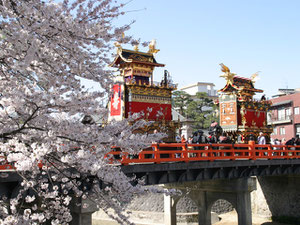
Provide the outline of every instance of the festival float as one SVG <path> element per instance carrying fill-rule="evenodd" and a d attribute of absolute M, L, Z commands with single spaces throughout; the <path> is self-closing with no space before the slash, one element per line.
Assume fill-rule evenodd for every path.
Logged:
<path fill-rule="evenodd" d="M 156 130 L 166 133 L 169 137 L 164 141 L 173 141 L 175 138 L 175 132 L 178 127 L 178 124 L 172 120 L 172 91 L 176 89 L 176 85 L 173 84 L 169 73 L 165 70 L 161 82 L 154 81 L 153 72 L 156 67 L 164 67 L 165 65 L 157 62 L 154 55 L 159 51 L 156 47 L 155 39 L 150 42 L 148 52 L 141 52 L 136 45 L 133 50 L 123 49 L 119 43 L 115 44 L 117 48 L 117 55 L 110 66 L 117 68 L 120 74 L 117 77 L 112 87 L 112 92 L 108 108 L 109 108 L 109 112 L 108 121 L 117 120 L 122 120 L 128 118 L 135 113 L 140 113 L 139 119 L 144 119 L 148 121 L 152 121 L 151 125 L 138 130 L 135 132 L 143 132 L 152 133 Z"/>
<path fill-rule="evenodd" d="M 262 93 L 263 90 L 254 88 L 254 86 L 256 79 L 257 73 L 253 74 L 250 78 L 241 77 L 229 71 L 231 70 L 223 64 L 221 64 L 221 70 L 224 74 L 220 75 L 226 79 L 226 83 L 225 87 L 219 90 L 219 99 L 218 101 L 219 107 L 220 125 L 226 134 L 237 141 L 245 142 L 252 138 L 256 138 L 259 134 L 259 132 L 263 132 L 268 141 L 273 129 L 267 126 L 267 112 L 270 107 L 271 102 L 265 99 L 264 95 L 260 100 L 256 100 L 252 97 L 257 93 Z"/>

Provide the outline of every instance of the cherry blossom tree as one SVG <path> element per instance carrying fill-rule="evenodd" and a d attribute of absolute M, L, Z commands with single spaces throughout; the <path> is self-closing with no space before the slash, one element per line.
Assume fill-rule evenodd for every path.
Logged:
<path fill-rule="evenodd" d="M 110 0 L 65 0 L 61 1 L 41 0 L 0 0 L 0 151 L 2 163 L 14 164 L 14 171 L 23 180 L 13 199 L 2 198 L 0 202 L 0 224 L 41 224 L 47 222 L 53 224 L 68 224 L 72 219 L 68 206 L 72 198 L 79 197 L 84 199 L 89 198 L 99 207 L 107 211 L 110 207 L 116 211 L 115 218 L 123 223 L 129 223 L 126 217 L 122 215 L 122 202 L 130 200 L 132 196 L 145 190 L 142 185 L 132 185 L 132 178 L 128 178 L 121 172 L 119 167 L 109 164 L 104 155 L 111 150 L 111 146 L 117 146 L 129 153 L 136 153 L 151 143 L 159 135 L 133 134 L 133 130 L 146 125 L 145 121 L 140 120 L 129 126 L 128 121 L 112 122 L 104 126 L 95 124 L 85 125 L 79 121 L 85 115 L 106 115 L 107 111 L 101 104 L 109 92 L 112 76 L 106 65 L 110 62 L 114 41 L 127 43 L 133 40 L 129 37 L 123 37 L 122 33 L 129 29 L 129 25 L 117 27 L 113 25 L 118 17 L 123 14 L 123 4 Z M 89 90 L 82 85 L 83 78 L 100 84 L 98 90 Z M 103 183 L 108 185 L 103 189 Z"/>

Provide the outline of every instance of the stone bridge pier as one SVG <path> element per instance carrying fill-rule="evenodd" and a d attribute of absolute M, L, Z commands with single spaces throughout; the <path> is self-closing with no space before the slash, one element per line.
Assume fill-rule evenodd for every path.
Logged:
<path fill-rule="evenodd" d="M 175 188 L 181 190 L 183 194 L 182 196 L 164 196 L 164 221 L 165 225 L 176 225 L 176 205 L 180 198 L 185 195 L 195 202 L 198 207 L 198 221 L 199 225 L 211 225 L 211 209 L 214 202 L 220 199 L 224 199 L 231 203 L 236 210 L 238 215 L 238 225 L 252 225 L 251 200 L 250 193 L 254 190 L 256 190 L 256 178 L 251 177 L 249 178 L 230 179 L 222 180 L 210 180 L 198 182 L 187 182 L 183 184 L 169 184 L 163 186 L 167 189 Z"/>

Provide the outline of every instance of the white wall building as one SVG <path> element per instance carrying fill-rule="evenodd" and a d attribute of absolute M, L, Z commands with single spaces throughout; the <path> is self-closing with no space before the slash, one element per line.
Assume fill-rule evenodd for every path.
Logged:
<path fill-rule="evenodd" d="M 197 82 L 197 83 L 186 86 L 181 88 L 180 90 L 185 92 L 193 96 L 196 95 L 197 92 L 203 92 L 207 93 L 209 97 L 217 98 L 217 90 L 214 89 L 215 85 L 213 83 L 201 82 Z"/>

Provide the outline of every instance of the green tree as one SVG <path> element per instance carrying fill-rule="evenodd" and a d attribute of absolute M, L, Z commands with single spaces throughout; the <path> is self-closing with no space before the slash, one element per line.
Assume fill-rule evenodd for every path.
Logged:
<path fill-rule="evenodd" d="M 195 128 L 199 129 L 200 128 L 208 128 L 212 120 L 217 120 L 216 116 L 214 112 L 215 112 L 216 107 L 212 99 L 208 97 L 207 93 L 203 92 L 197 92 L 195 97 L 194 100 L 187 105 L 186 114 L 188 118 L 194 120 L 195 122 Z"/>
<path fill-rule="evenodd" d="M 184 116 L 186 116 L 186 110 L 188 105 L 192 102 L 193 102 L 192 96 L 187 93 L 184 91 L 174 91 L 173 93 L 173 97 L 172 106 L 179 109 L 179 113 Z"/>

